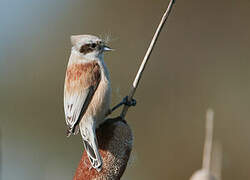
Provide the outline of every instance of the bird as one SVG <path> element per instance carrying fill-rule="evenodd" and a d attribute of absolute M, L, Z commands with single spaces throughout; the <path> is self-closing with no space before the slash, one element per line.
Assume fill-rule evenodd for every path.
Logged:
<path fill-rule="evenodd" d="M 72 48 L 67 67 L 66 72 L 64 88 L 64 107 L 67 130 L 67 138 L 72 134 L 75 135 L 80 132 L 86 152 L 92 168 L 93 168 L 100 172 L 102 168 L 102 158 L 98 150 L 98 144 L 96 136 L 96 130 L 105 120 L 106 114 L 110 114 L 111 89 L 111 85 L 109 72 L 104 60 L 104 52 L 112 50 L 103 40 L 96 36 L 92 35 L 72 35 L 70 39 L 71 39 Z"/>

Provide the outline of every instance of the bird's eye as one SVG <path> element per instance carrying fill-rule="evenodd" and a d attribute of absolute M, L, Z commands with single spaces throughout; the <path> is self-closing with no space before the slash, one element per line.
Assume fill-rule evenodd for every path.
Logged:
<path fill-rule="evenodd" d="M 96 43 L 92 43 L 91 46 L 91 48 L 96 48 L 97 44 Z"/>

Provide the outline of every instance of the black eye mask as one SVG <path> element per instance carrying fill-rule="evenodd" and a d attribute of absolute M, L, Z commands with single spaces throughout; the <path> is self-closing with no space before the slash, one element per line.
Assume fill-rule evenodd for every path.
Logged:
<path fill-rule="evenodd" d="M 79 51 L 81 53 L 86 54 L 91 52 L 94 51 L 95 48 L 91 47 L 92 45 L 92 44 L 86 44 L 82 46 L 81 47 Z"/>

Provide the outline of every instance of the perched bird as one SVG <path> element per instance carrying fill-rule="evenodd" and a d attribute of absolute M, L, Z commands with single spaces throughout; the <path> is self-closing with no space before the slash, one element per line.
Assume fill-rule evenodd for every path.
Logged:
<path fill-rule="evenodd" d="M 102 159 L 98 150 L 98 143 L 96 137 L 96 128 L 105 121 L 105 116 L 109 111 L 111 95 L 110 79 L 108 70 L 103 59 L 103 52 L 113 50 L 108 47 L 102 39 L 92 35 L 75 35 L 71 37 L 72 48 L 66 72 L 64 91 L 64 106 L 67 128 L 68 126 L 67 135 L 76 134 L 80 131 L 83 140 L 84 146 L 92 167 L 99 171 L 102 169 Z"/>

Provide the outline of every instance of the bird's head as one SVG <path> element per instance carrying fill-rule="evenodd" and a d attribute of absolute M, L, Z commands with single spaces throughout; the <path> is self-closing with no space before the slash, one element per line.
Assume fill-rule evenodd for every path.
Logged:
<path fill-rule="evenodd" d="M 75 51 L 81 56 L 88 59 L 94 59 L 103 55 L 103 52 L 112 50 L 111 48 L 107 46 L 103 40 L 93 35 L 73 35 L 72 37 L 71 35 L 72 50 Z"/>

